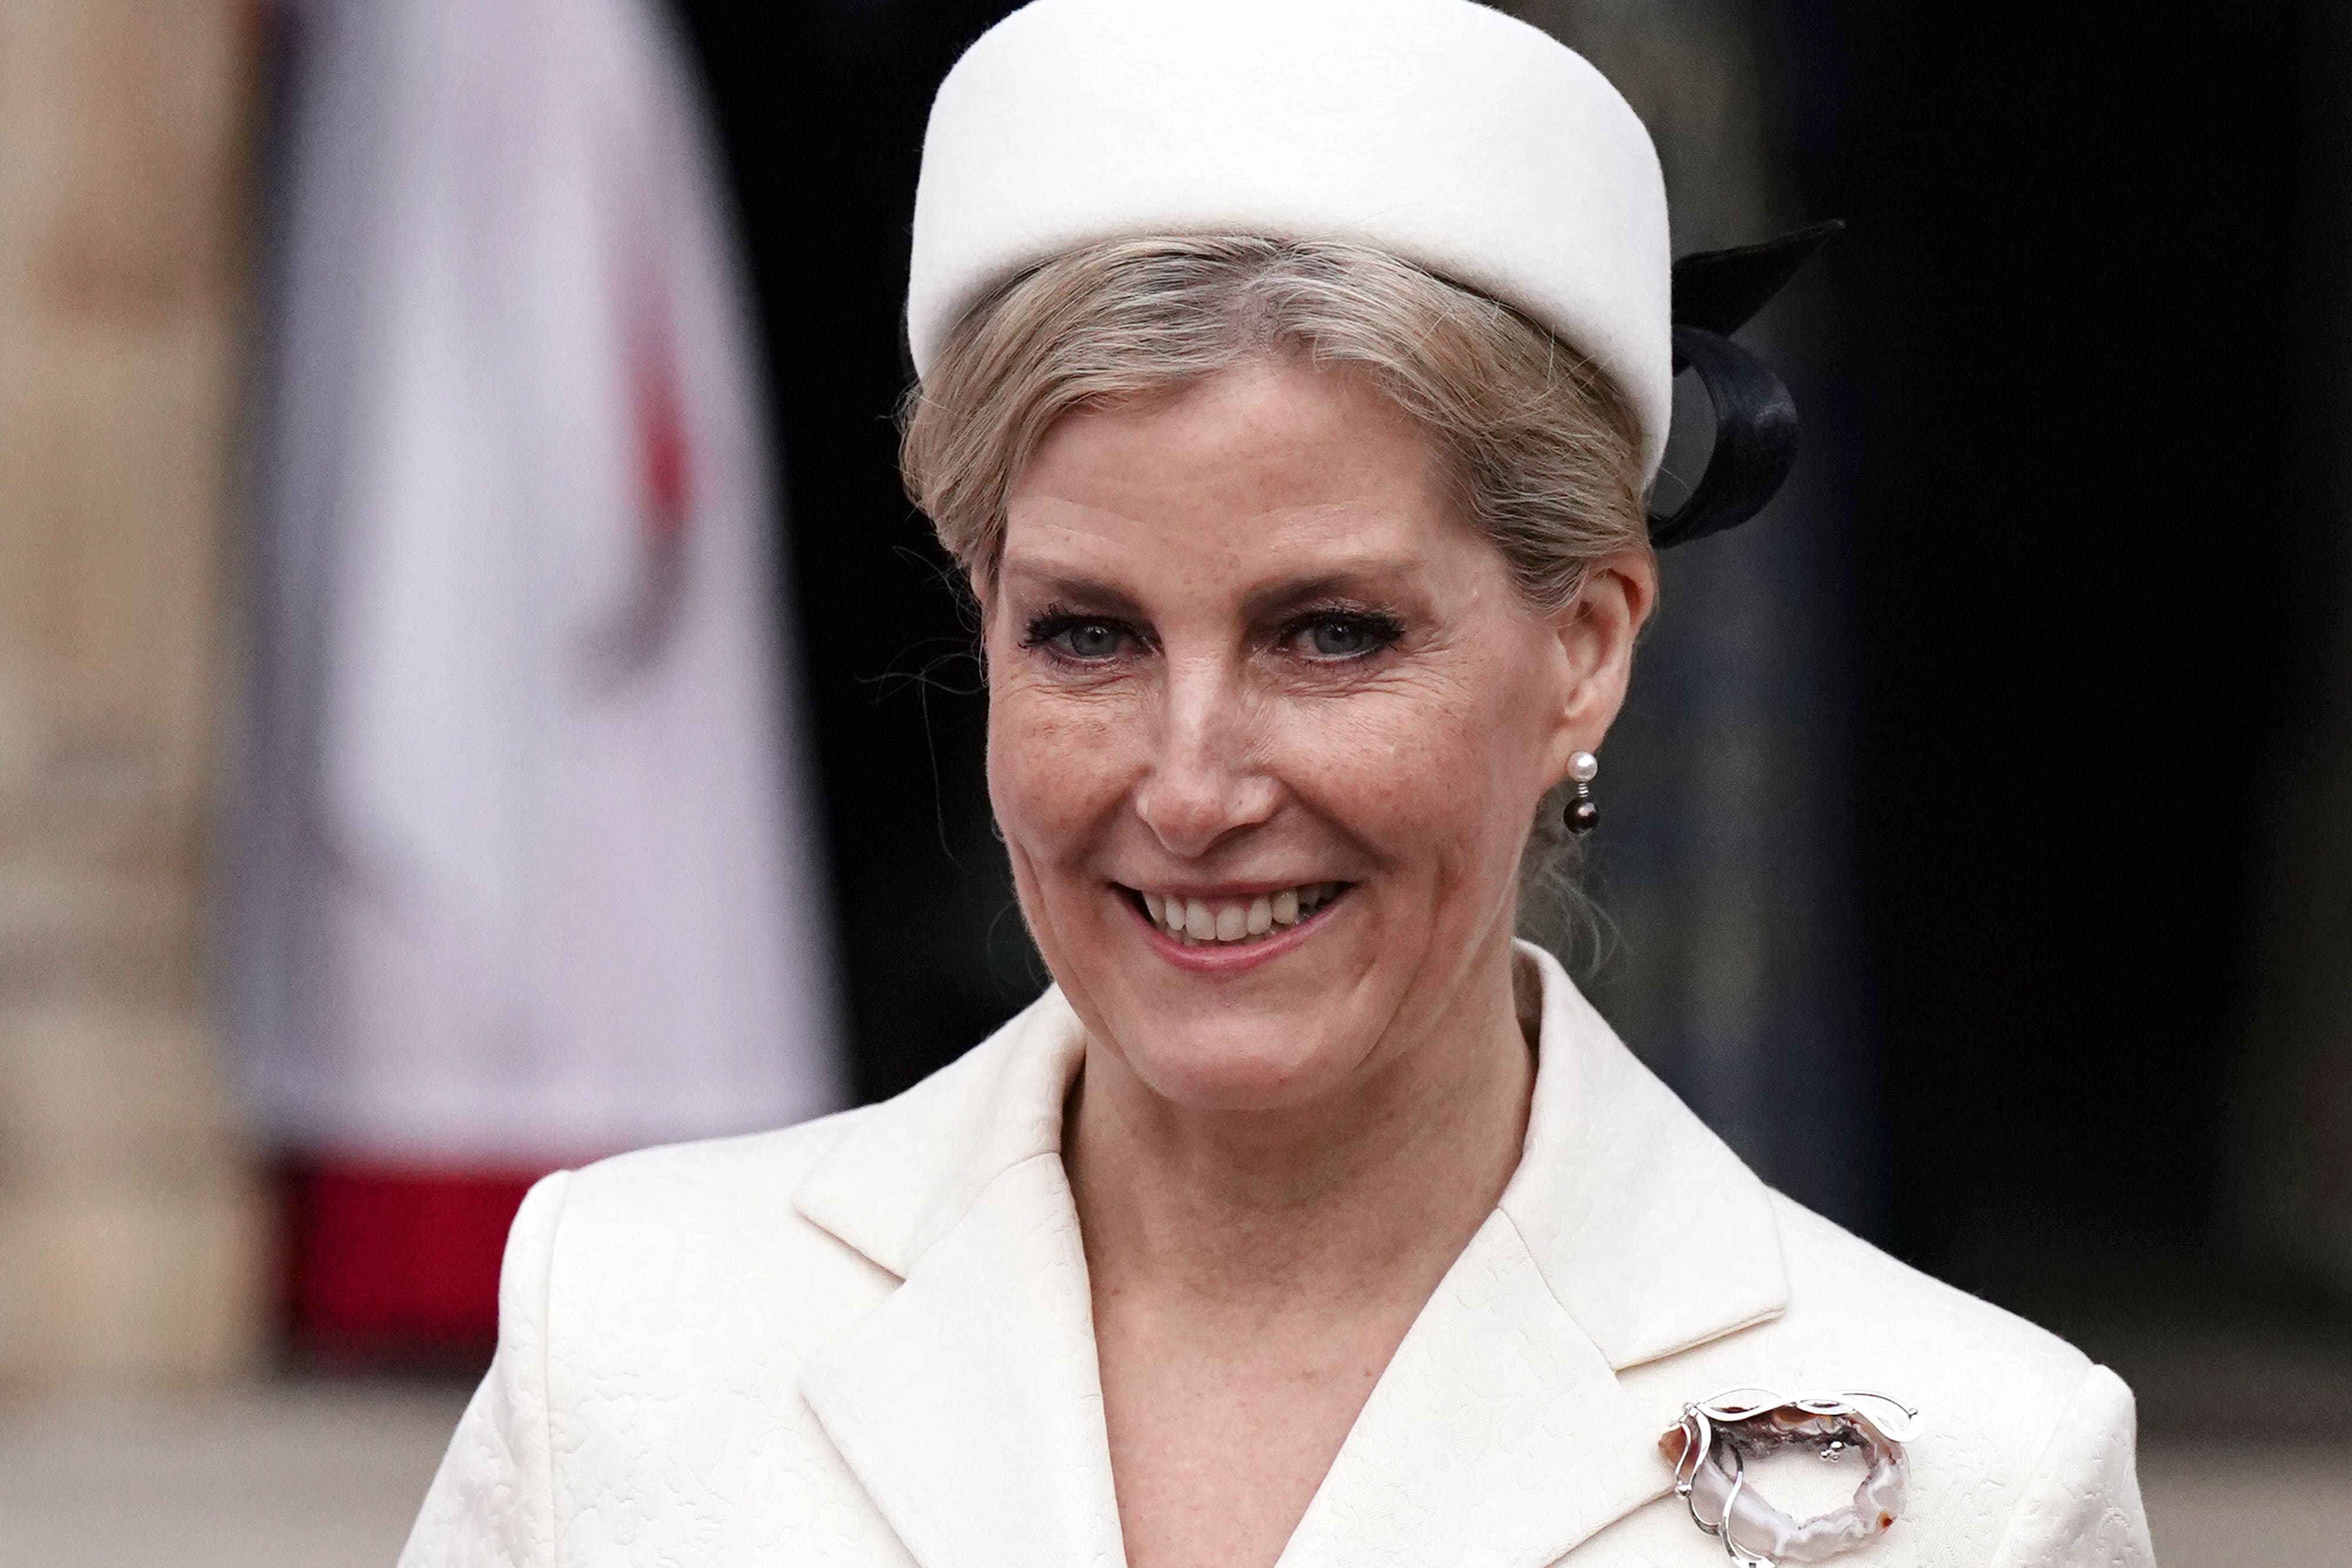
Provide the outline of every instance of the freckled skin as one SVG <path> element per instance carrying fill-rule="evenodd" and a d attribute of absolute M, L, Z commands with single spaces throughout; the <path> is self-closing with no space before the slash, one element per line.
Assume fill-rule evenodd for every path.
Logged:
<path fill-rule="evenodd" d="M 1422 431 L 1355 373 L 1268 362 L 1226 372 L 1173 396 L 1066 417 L 1014 483 L 1001 567 L 981 589 L 990 687 L 989 781 L 1026 920 L 1090 1037 L 1064 1148 L 1086 1239 L 1122 1522 L 1131 1564 L 1272 1563 L 1414 1314 L 1489 1210 L 1516 1163 L 1533 1068 L 1513 1009 L 1508 962 L 1518 858 L 1533 810 L 1579 749 L 1596 749 L 1622 696 L 1633 637 L 1655 590 L 1646 554 L 1604 562 L 1577 605 L 1546 617 L 1525 605 L 1500 555 L 1459 516 Z M 1194 973 L 1159 951 L 1128 890 L 1342 883 L 1349 888 L 1292 950 L 1236 972 Z"/>
<path fill-rule="evenodd" d="M 1065 421 L 1014 487 L 1003 561 L 989 603 L 990 780 L 1026 916 L 1079 1013 L 1158 1095 L 1199 1109 L 1258 1109 L 1311 1102 L 1444 1028 L 1472 978 L 1491 979 L 1509 935 L 1517 858 L 1533 807 L 1599 728 L 1567 721 L 1582 650 L 1518 601 L 1501 556 L 1454 515 L 1424 440 L 1402 414 L 1355 382 L 1294 369 L 1227 376 L 1171 402 Z M 1120 889 L 1206 881 L 1350 882 L 1351 895 L 1302 950 L 1264 968 L 1207 981 L 1156 959 Z M 1404 624 L 1396 648 L 1351 666 L 1269 644 L 1280 629 L 1246 613 L 1253 591 L 1346 571 L 1343 600 L 1391 609 Z M 1090 668 L 1067 668 L 1021 643 L 1029 618 L 1055 601 L 1092 612 L 1045 584 L 1076 576 L 1117 587 L 1156 642 Z"/>

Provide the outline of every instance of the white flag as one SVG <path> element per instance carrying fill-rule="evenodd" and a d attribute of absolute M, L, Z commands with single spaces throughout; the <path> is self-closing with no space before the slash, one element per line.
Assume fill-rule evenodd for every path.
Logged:
<path fill-rule="evenodd" d="M 248 737 L 232 865 L 239 1028 L 250 1098 L 265 1135 L 299 1150 L 516 1168 L 670 1139 L 785 1124 L 836 1106 L 843 1084 L 829 933 L 805 768 L 781 694 L 772 491 L 751 328 L 711 151 L 679 42 L 645 0 L 313 0 L 299 10 L 272 320 L 276 343 L 259 434 Z"/>

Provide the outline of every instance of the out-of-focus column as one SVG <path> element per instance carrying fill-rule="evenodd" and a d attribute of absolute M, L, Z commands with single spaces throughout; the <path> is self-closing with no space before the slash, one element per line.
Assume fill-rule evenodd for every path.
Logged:
<path fill-rule="evenodd" d="M 247 1364 L 259 1337 L 264 1303 L 261 1192 L 229 1115 L 200 972 L 222 637 L 221 570 L 235 394 L 240 175 L 253 8 L 248 0 L 13 0 L 0 7 L 0 1381 L 20 1385 L 210 1376 Z"/>
<path fill-rule="evenodd" d="M 2260 944 L 2246 1045 L 2239 1068 L 2223 1193 L 2234 1238 L 2318 1281 L 2343 1300 L 2352 1300 L 2352 105 L 2341 90 L 2311 89 L 2302 238 L 2306 340 L 2323 345 L 2331 361 L 2304 391 L 2309 507 L 2287 524 L 2297 580 L 2280 585 L 2279 609 L 2302 633 L 2286 644 L 2311 667 L 2289 683 L 2288 742 L 2273 760 L 2273 855 L 2253 905 Z M 2352 80 L 2352 9 L 2325 5 L 2309 8 L 2307 81 L 2316 84 Z"/>

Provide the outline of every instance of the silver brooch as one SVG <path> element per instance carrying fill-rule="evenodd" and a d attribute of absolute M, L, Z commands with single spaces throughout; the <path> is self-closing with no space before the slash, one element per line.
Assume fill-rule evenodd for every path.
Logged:
<path fill-rule="evenodd" d="M 1904 1445 L 1916 1439 L 1923 1428 L 1918 1412 L 1884 1395 L 1858 1391 L 1792 1398 L 1770 1388 L 1739 1387 L 1684 1406 L 1682 1419 L 1664 1435 L 1660 1448 L 1675 1468 L 1675 1489 L 1700 1529 L 1717 1538 L 1738 1568 L 1777 1568 L 1780 1563 L 1815 1563 L 1856 1548 L 1884 1533 L 1902 1513 L 1909 1477 Z M 1858 1453 L 1866 1468 L 1851 1506 L 1801 1521 L 1793 1521 L 1746 1485 L 1745 1463 L 1771 1450 L 1808 1447 L 1831 1462 Z"/>

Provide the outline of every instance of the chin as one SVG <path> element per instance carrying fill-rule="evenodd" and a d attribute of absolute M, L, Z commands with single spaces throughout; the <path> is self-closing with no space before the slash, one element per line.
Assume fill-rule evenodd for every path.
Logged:
<path fill-rule="evenodd" d="M 1382 969 L 1374 891 L 1360 883 L 1323 883 L 1262 941 L 1179 946 L 1134 891 L 1090 880 L 1071 890 L 1072 896 L 1027 906 L 1047 918 L 1030 922 L 1043 936 L 1048 962 L 1094 1040 L 1119 1061 L 1138 1085 L 1171 1107 L 1206 1113 L 1274 1112 L 1298 1107 L 1341 1093 L 1374 1051 L 1385 988 L 1365 982 Z"/>
<path fill-rule="evenodd" d="M 1330 1035 L 1330 1020 L 1285 1012 L 1259 1017 L 1238 1017 L 1222 1009 L 1203 1008 L 1200 1018 L 1159 1018 L 1118 1033 L 1108 1043 L 1151 1092 L 1173 1105 L 1202 1112 L 1278 1111 L 1317 1100 L 1347 1077 L 1353 1060 Z"/>

